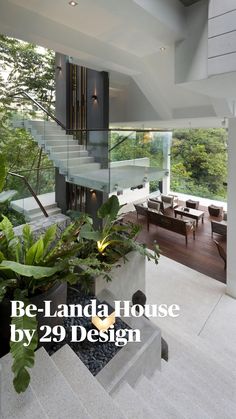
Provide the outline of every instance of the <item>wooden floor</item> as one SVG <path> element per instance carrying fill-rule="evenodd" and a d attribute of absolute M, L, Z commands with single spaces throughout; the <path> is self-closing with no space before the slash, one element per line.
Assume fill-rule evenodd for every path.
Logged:
<path fill-rule="evenodd" d="M 145 244 L 152 250 L 154 240 L 156 241 L 160 248 L 163 255 L 217 280 L 226 283 L 226 273 L 224 269 L 224 262 L 220 257 L 215 244 L 211 236 L 211 219 L 214 220 L 221 221 L 218 218 L 210 217 L 206 208 L 200 207 L 199 209 L 205 212 L 204 224 L 202 224 L 200 220 L 197 230 L 196 228 L 196 238 L 194 241 L 191 235 L 189 235 L 187 248 L 185 244 L 185 237 L 157 226 L 150 224 L 150 228 L 149 232 L 147 231 L 146 218 L 140 215 L 138 221 L 137 220 L 136 211 L 128 213 L 125 217 L 125 219 L 142 225 L 142 230 L 138 237 L 138 241 Z M 222 240 L 222 236 L 214 234 L 214 240 Z M 169 213 L 168 215 L 174 215 Z"/>

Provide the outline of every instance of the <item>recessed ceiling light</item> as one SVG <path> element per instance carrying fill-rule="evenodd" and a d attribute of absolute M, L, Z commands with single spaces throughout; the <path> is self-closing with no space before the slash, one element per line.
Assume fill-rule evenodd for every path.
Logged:
<path fill-rule="evenodd" d="M 75 7 L 73 6 L 77 6 L 79 4 L 77 2 L 73 1 L 69 1 L 69 5 Z"/>
<path fill-rule="evenodd" d="M 160 52 L 165 52 L 166 51 L 166 47 L 160 47 Z"/>

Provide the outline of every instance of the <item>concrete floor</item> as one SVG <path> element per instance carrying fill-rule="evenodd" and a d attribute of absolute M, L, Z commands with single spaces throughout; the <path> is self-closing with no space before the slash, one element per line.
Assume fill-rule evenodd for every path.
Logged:
<path fill-rule="evenodd" d="M 181 331 L 190 335 L 200 335 L 203 339 L 224 351 L 225 349 L 232 354 L 236 355 L 236 300 L 226 295 L 226 285 L 219 282 L 166 257 L 161 256 L 158 267 L 152 262 L 147 262 L 146 269 L 147 284 L 146 285 L 147 303 L 152 304 L 158 304 L 165 303 L 169 305 L 174 303 L 180 305 L 180 315 L 176 318 L 156 318 L 152 320 L 161 328 L 165 330 L 165 325 L 181 335 Z"/>

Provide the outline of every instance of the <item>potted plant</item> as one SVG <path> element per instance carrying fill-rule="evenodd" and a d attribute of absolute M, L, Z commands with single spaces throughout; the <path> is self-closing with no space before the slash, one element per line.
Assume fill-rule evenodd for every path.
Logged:
<path fill-rule="evenodd" d="M 12 370 L 14 374 L 13 384 L 18 393 L 25 391 L 29 384 L 30 380 L 28 369 L 34 366 L 34 352 L 37 348 L 39 343 L 39 334 L 35 334 L 29 346 L 25 347 L 23 342 L 10 342 L 10 322 L 18 329 L 38 329 L 40 325 L 47 324 L 47 320 L 41 316 L 33 317 L 24 316 L 11 319 L 11 303 L 13 299 L 23 301 L 25 305 L 33 303 L 39 308 L 43 307 L 43 301 L 52 300 L 52 309 L 59 304 L 66 303 L 66 284 L 75 284 L 79 282 L 84 288 L 88 288 L 91 278 L 97 278 L 101 277 L 109 283 L 112 279 L 112 268 L 120 265 L 121 257 L 125 262 L 130 251 L 134 251 L 158 263 L 159 252 L 156 246 L 154 252 L 147 251 L 146 246 L 137 243 L 135 239 L 140 229 L 137 225 L 130 223 L 124 224 L 118 222 L 117 217 L 121 208 L 117 196 L 111 196 L 107 202 L 99 209 L 98 215 L 103 221 L 103 227 L 97 231 L 93 228 L 91 220 L 86 214 L 82 214 L 65 229 L 60 238 L 57 238 L 57 226 L 50 226 L 39 239 L 35 241 L 29 225 L 24 225 L 21 238 L 16 236 L 11 222 L 5 216 L 0 223 L 0 344 L 3 349 L 1 356 L 7 351 L 10 343 L 10 351 L 13 357 L 13 363 Z M 51 326 L 59 324 L 60 320 L 56 318 L 50 318 Z"/>
<path fill-rule="evenodd" d="M 81 228 L 79 235 L 80 241 L 84 240 L 84 247 L 89 253 L 92 267 L 92 258 L 96 263 L 100 263 L 99 268 L 102 268 L 102 274 L 94 274 L 91 281 L 91 273 L 87 269 L 80 272 L 80 280 L 86 288 L 89 284 L 92 288 L 92 292 L 96 295 L 104 288 L 110 289 L 117 299 L 125 300 L 131 300 L 133 293 L 139 289 L 145 292 L 145 259 L 152 260 L 157 264 L 159 257 L 159 250 L 158 246 L 154 244 L 154 251 L 152 252 L 147 249 L 146 245 L 138 243 L 136 239 L 141 227 L 131 222 L 119 222 L 119 213 L 122 207 L 119 203 L 117 196 L 113 195 L 98 209 L 98 216 L 102 221 L 102 227 L 96 231 L 90 223 L 85 223 Z M 83 262 L 80 258 L 79 264 L 83 266 Z M 74 261 L 78 264 L 78 259 Z"/>
<path fill-rule="evenodd" d="M 78 280 L 78 275 L 74 273 L 69 261 L 78 254 L 81 244 L 76 240 L 81 227 L 86 220 L 86 216 L 69 225 L 58 240 L 57 237 L 57 227 L 53 225 L 36 241 L 28 224 L 24 225 L 21 239 L 16 236 L 11 222 L 4 215 L 0 225 L 0 350 L 0 357 L 10 350 L 13 357 L 14 386 L 17 392 L 25 391 L 30 381 L 30 377 L 27 368 L 31 368 L 34 364 L 34 352 L 38 345 L 39 339 L 37 333 L 28 347 L 23 346 L 23 342 L 10 342 L 10 323 L 15 324 L 18 329 L 36 329 L 43 324 L 48 324 L 45 318 L 39 316 L 30 318 L 26 316 L 11 319 L 11 300 L 21 300 L 26 305 L 34 303 L 38 308 L 42 306 L 44 300 L 50 299 L 56 308 L 59 303 L 66 303 L 66 283 L 75 284 Z M 52 319 L 57 324 L 61 321 L 57 318 Z"/>

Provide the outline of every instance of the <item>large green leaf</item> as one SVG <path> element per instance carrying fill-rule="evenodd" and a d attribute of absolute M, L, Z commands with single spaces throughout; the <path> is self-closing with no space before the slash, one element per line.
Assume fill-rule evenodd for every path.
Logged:
<path fill-rule="evenodd" d="M 28 317 L 25 315 L 21 317 L 13 317 L 11 324 L 15 325 L 16 329 L 25 330 L 27 329 L 32 331 L 33 330 L 35 331 L 34 335 L 29 346 L 24 346 L 24 343 L 27 343 L 26 339 L 24 334 L 24 339 L 20 342 L 10 342 L 10 351 L 13 357 L 13 361 L 12 370 L 14 374 L 14 379 L 13 381 L 14 387 L 17 393 L 24 392 L 27 388 L 29 384 L 30 380 L 30 376 L 27 368 L 32 368 L 34 364 L 34 351 L 36 350 L 38 343 L 37 326 L 37 322 L 36 317 Z M 17 290 L 14 295 L 15 299 L 23 301 L 25 306 L 31 303 L 25 298 L 19 290 Z"/>
<path fill-rule="evenodd" d="M 98 217 L 103 219 L 107 217 L 109 217 L 109 218 L 111 221 L 116 219 L 117 216 L 119 211 L 122 206 L 120 206 L 119 201 L 116 195 L 112 195 L 99 209 L 98 212 Z"/>
<path fill-rule="evenodd" d="M 1 192 L 5 183 L 6 175 L 6 169 L 5 160 L 2 154 L 0 154 L 0 192 Z"/>
<path fill-rule="evenodd" d="M 19 262 L 22 252 L 22 246 L 19 238 L 15 236 L 12 223 L 10 222 L 8 218 L 3 215 L 3 219 L 0 224 L 0 231 L 2 231 L 4 237 L 2 239 L 2 244 L 0 241 L 1 249 L 5 255 L 8 259 L 15 260 Z"/>
<path fill-rule="evenodd" d="M 39 264 L 41 260 L 42 261 L 44 253 L 44 244 L 43 239 L 42 237 L 38 239 L 28 250 L 25 257 L 25 264 L 28 265 Z"/>
<path fill-rule="evenodd" d="M 61 267 L 58 263 L 58 265 L 54 267 L 48 267 L 34 266 L 21 264 L 13 261 L 3 260 L 0 265 L 0 270 L 10 270 L 22 276 L 28 277 L 32 277 L 36 279 L 38 279 L 46 277 L 50 277 L 52 276 L 61 269 Z"/>
<path fill-rule="evenodd" d="M 33 234 L 31 228 L 28 224 L 26 224 L 23 226 L 22 233 L 23 240 L 24 246 L 24 251 L 26 254 L 28 250 L 33 244 Z"/>
<path fill-rule="evenodd" d="M 101 239 L 102 237 L 100 232 L 98 231 L 94 231 L 92 226 L 87 224 L 83 225 L 85 226 L 82 226 L 79 234 L 79 238 L 83 238 L 89 240 L 97 241 Z"/>
<path fill-rule="evenodd" d="M 3 215 L 2 214 L 3 219 L 0 223 L 0 232 L 1 230 L 4 234 L 8 243 L 15 238 L 15 236 L 12 223 L 10 222 L 8 218 Z"/>
<path fill-rule="evenodd" d="M 57 227 L 56 225 L 51 225 L 46 231 L 43 237 L 44 251 L 44 256 L 47 251 L 50 245 L 55 241 L 56 237 Z"/>

